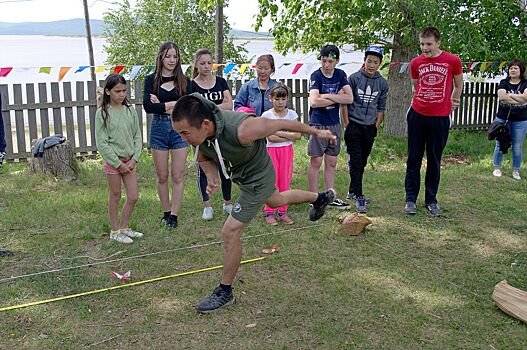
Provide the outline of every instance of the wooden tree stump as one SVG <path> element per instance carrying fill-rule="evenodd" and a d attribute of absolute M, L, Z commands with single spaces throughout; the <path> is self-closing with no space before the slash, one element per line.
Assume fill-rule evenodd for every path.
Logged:
<path fill-rule="evenodd" d="M 73 149 L 68 140 L 65 141 L 65 142 L 44 150 L 43 157 L 34 157 L 29 160 L 29 167 L 31 172 L 40 172 L 48 174 L 50 173 L 55 177 L 69 181 L 76 181 L 79 171 L 79 169 Z"/>

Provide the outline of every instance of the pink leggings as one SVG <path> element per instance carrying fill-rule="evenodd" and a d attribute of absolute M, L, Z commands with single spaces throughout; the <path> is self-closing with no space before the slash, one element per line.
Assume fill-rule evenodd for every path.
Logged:
<path fill-rule="evenodd" d="M 291 182 L 293 166 L 293 145 L 278 147 L 268 147 L 267 150 L 272 160 L 274 166 L 276 177 L 275 185 L 280 193 L 289 190 Z M 278 209 L 279 214 L 287 212 L 288 207 L 287 205 L 277 208 L 271 208 L 266 204 L 263 211 L 267 214 L 273 214 Z"/>

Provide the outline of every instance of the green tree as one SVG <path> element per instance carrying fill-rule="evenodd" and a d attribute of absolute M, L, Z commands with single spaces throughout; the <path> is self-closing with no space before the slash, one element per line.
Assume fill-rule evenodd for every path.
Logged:
<path fill-rule="evenodd" d="M 259 13 L 255 27 L 259 28 L 263 19 L 269 16 L 274 26 L 271 31 L 275 38 L 275 47 L 284 54 L 288 49 L 306 52 L 316 50 L 327 43 L 333 43 L 337 45 L 352 44 L 356 50 L 364 50 L 367 45 L 378 44 L 384 46 L 387 52 L 391 52 L 391 62 L 408 62 L 418 54 L 419 48 L 417 34 L 422 27 L 433 26 L 438 27 L 442 34 L 441 48 L 458 55 L 464 61 L 483 61 L 510 60 L 517 57 L 527 58 L 527 12 L 523 0 L 350 0 L 343 1 L 337 0 L 259 0 Z M 384 131 L 391 135 L 404 136 L 406 132 L 405 114 L 411 100 L 411 88 L 408 74 L 399 74 L 400 66 L 390 66 L 388 77 L 390 86 Z"/>
<path fill-rule="evenodd" d="M 105 48 L 108 54 L 107 60 L 109 64 L 125 64 L 154 65 L 159 45 L 168 40 L 174 41 L 179 46 L 182 63 L 191 64 L 194 52 L 200 48 L 208 48 L 213 52 L 215 45 L 215 20 L 213 8 L 199 7 L 197 1 L 187 0 L 138 0 L 133 9 L 128 0 L 123 0 L 116 9 L 104 14 L 105 29 L 104 34 L 108 42 Z M 230 30 L 229 22 L 224 21 L 224 60 L 232 62 L 245 62 L 247 50 L 241 45 L 235 45 L 231 38 L 227 36 Z"/>

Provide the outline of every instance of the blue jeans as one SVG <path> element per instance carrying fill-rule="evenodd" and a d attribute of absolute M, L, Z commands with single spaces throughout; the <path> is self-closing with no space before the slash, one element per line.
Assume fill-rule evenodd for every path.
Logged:
<path fill-rule="evenodd" d="M 512 169 L 519 170 L 521 166 L 523 145 L 527 131 L 527 120 L 523 121 L 510 121 L 511 130 L 512 148 Z M 496 145 L 494 151 L 494 158 L 493 163 L 494 167 L 500 168 L 502 163 L 503 154 L 500 150 L 499 145 L 499 141 L 496 141 Z"/>

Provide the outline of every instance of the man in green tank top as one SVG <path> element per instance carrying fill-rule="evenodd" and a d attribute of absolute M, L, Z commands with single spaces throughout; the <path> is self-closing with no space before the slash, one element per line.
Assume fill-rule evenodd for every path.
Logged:
<path fill-rule="evenodd" d="M 206 298 L 196 306 L 197 312 L 206 313 L 215 311 L 234 302 L 234 298 L 231 286 L 241 261 L 242 248 L 240 238 L 244 229 L 258 213 L 264 204 L 274 207 L 292 204 L 311 203 L 309 218 L 314 222 L 324 215 L 326 206 L 334 200 L 336 192 L 332 189 L 325 192 L 317 193 L 294 189 L 280 193 L 275 187 L 275 173 L 271 159 L 266 149 L 265 138 L 281 130 L 303 133 L 336 142 L 336 138 L 330 131 L 315 128 L 296 121 L 257 118 L 252 114 L 224 111 L 217 108 L 215 104 L 195 93 L 180 98 L 174 108 L 172 116 L 172 125 L 184 140 L 195 146 L 195 157 L 208 178 L 207 194 L 213 195 L 217 192 L 219 185 L 218 170 L 240 187 L 240 195 L 222 228 L 221 233 L 224 243 L 224 267 L 220 285 Z M 216 161 L 222 166 L 217 170 Z"/>

